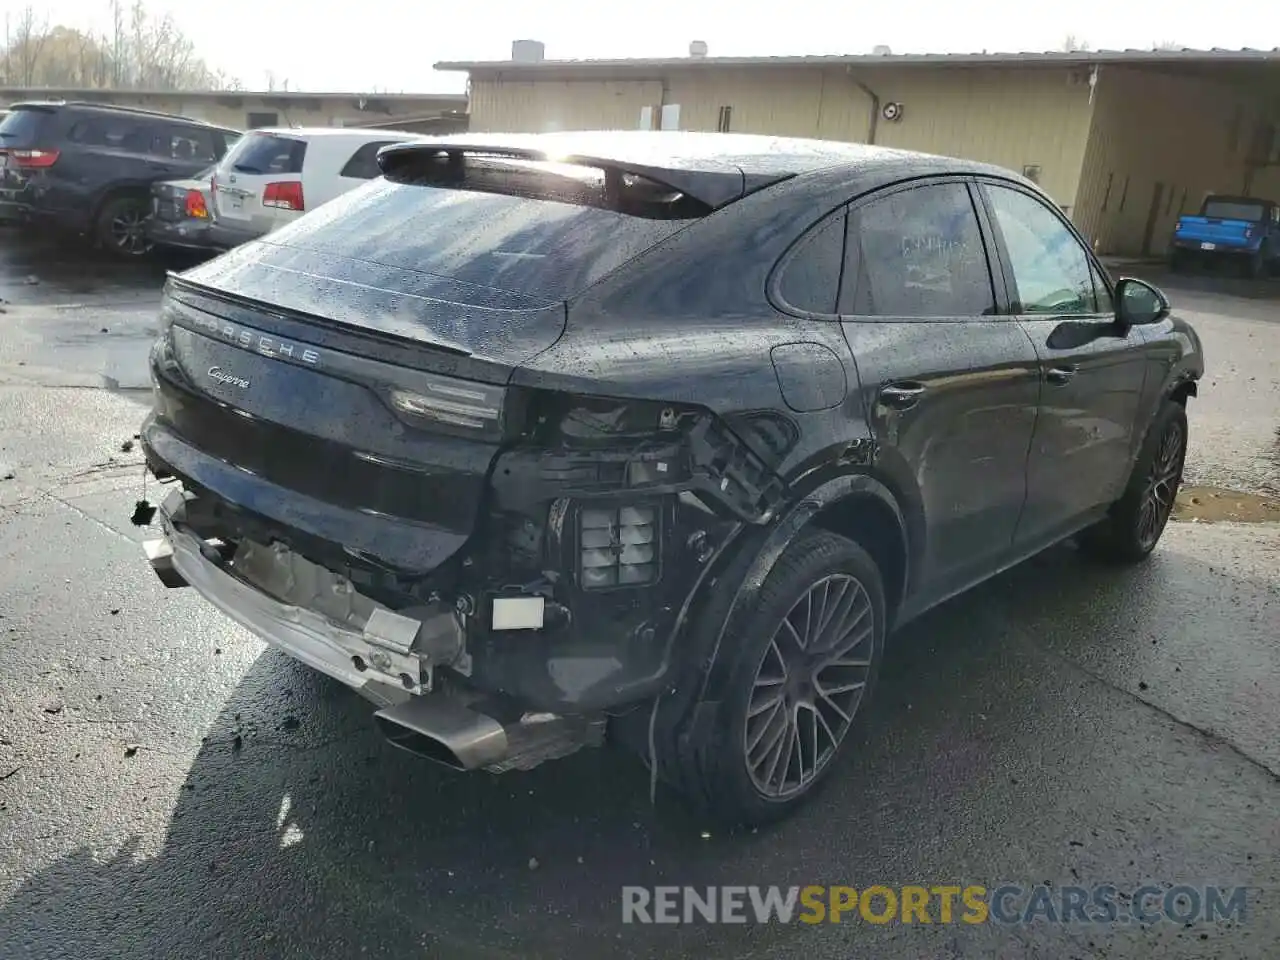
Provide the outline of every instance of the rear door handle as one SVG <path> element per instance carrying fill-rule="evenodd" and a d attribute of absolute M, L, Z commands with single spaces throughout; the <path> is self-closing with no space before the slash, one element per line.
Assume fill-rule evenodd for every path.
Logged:
<path fill-rule="evenodd" d="M 1057 385 L 1061 385 L 1069 383 L 1075 375 L 1078 369 L 1076 365 L 1068 365 L 1064 366 L 1057 366 L 1049 368 L 1046 372 L 1046 381 L 1051 384 Z"/>
<path fill-rule="evenodd" d="M 897 409 L 909 409 L 917 404 L 927 389 L 924 385 L 915 383 L 901 383 L 884 386 L 880 391 L 879 395 L 881 402 L 890 407 Z"/>

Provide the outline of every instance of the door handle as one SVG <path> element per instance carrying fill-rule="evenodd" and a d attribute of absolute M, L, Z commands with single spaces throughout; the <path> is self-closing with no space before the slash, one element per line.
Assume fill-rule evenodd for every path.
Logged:
<path fill-rule="evenodd" d="M 926 390 L 925 385 L 912 383 L 904 383 L 885 386 L 880 390 L 879 397 L 884 404 L 893 408 L 903 410 L 908 409 L 916 405 Z"/>
<path fill-rule="evenodd" d="M 1065 366 L 1057 366 L 1049 368 L 1046 372 L 1045 377 L 1048 383 L 1056 385 L 1062 385 L 1070 382 L 1076 373 L 1078 368 L 1074 365 L 1069 365 Z"/>

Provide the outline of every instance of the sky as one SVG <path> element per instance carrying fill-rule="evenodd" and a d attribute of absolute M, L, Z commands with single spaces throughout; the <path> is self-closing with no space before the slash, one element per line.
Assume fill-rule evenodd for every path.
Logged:
<path fill-rule="evenodd" d="M 147 0 L 154 15 L 171 14 L 211 66 L 239 78 L 246 89 L 266 89 L 269 73 L 292 89 L 318 91 L 460 92 L 466 88 L 464 74 L 434 72 L 435 61 L 508 59 L 512 39 L 541 39 L 549 59 L 684 56 L 692 39 L 706 41 L 711 56 L 786 55 L 868 53 L 880 43 L 897 53 L 1000 51 L 1059 49 L 1069 34 L 1095 48 L 1149 47 L 1164 40 L 1200 48 L 1280 47 L 1280 6 L 1268 0 L 1168 0 L 1080 0 L 1046 5 L 1035 0 L 897 0 L 889 3 L 852 0 L 654 0 L 607 3 L 589 0 L 462 0 L 377 0 L 368 4 L 323 0 L 310 3 L 243 0 Z M 108 26 L 107 0 L 54 0 L 34 6 L 49 22 L 99 31 Z M 28 3 L 0 1 L 0 10 L 16 21 Z"/>

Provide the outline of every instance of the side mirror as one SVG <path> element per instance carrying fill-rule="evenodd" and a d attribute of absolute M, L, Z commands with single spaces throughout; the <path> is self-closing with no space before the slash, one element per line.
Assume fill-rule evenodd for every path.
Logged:
<path fill-rule="evenodd" d="M 1169 313 L 1171 308 L 1168 300 L 1158 288 L 1144 281 L 1133 278 L 1122 278 L 1116 283 L 1115 292 L 1117 325 L 1125 332 L 1135 325 L 1155 323 L 1165 318 Z"/>

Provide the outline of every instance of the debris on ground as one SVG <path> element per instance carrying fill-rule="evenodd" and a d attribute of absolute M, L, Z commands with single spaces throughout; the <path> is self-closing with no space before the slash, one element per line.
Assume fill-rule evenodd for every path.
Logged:
<path fill-rule="evenodd" d="M 538 869 L 539 865 L 539 861 L 535 858 L 531 857 L 528 862 L 528 866 L 530 870 L 534 870 Z"/>
<path fill-rule="evenodd" d="M 40 283 L 40 279 L 36 275 L 32 274 L 27 276 L 24 281 L 26 285 L 37 285 Z"/>
<path fill-rule="evenodd" d="M 11 480 L 15 478 L 15 473 L 12 468 L 0 462 L 0 480 Z"/>
<path fill-rule="evenodd" d="M 115 616 L 120 614 L 120 608 L 113 608 L 109 611 L 111 615 Z"/>
<path fill-rule="evenodd" d="M 127 439 L 120 445 L 120 451 L 124 453 L 128 453 L 132 451 L 134 447 L 134 441 L 131 439 Z"/>
<path fill-rule="evenodd" d="M 21 766 L 17 766 L 5 773 L 0 775 L 0 781 L 4 781 L 9 779 L 18 773 L 22 768 Z"/>
<path fill-rule="evenodd" d="M 1209 522 L 1219 521 L 1252 522 L 1280 521 L 1280 500 L 1246 492 L 1207 486 L 1185 486 L 1178 492 L 1172 516 L 1175 521 Z"/>
<path fill-rule="evenodd" d="M 137 754 L 140 745 L 135 743 L 125 744 L 124 753 L 125 757 L 132 757 Z"/>
<path fill-rule="evenodd" d="M 64 703 L 60 700 L 46 701 L 42 706 L 43 713 L 54 715 L 60 714 L 64 708 Z"/>
<path fill-rule="evenodd" d="M 103 327 L 99 329 L 101 333 L 109 333 L 109 328 L 105 327 Z"/>
<path fill-rule="evenodd" d="M 242 749 L 243 743 L 243 737 L 238 733 L 234 735 L 232 742 L 232 747 L 233 751 L 238 751 Z"/>

